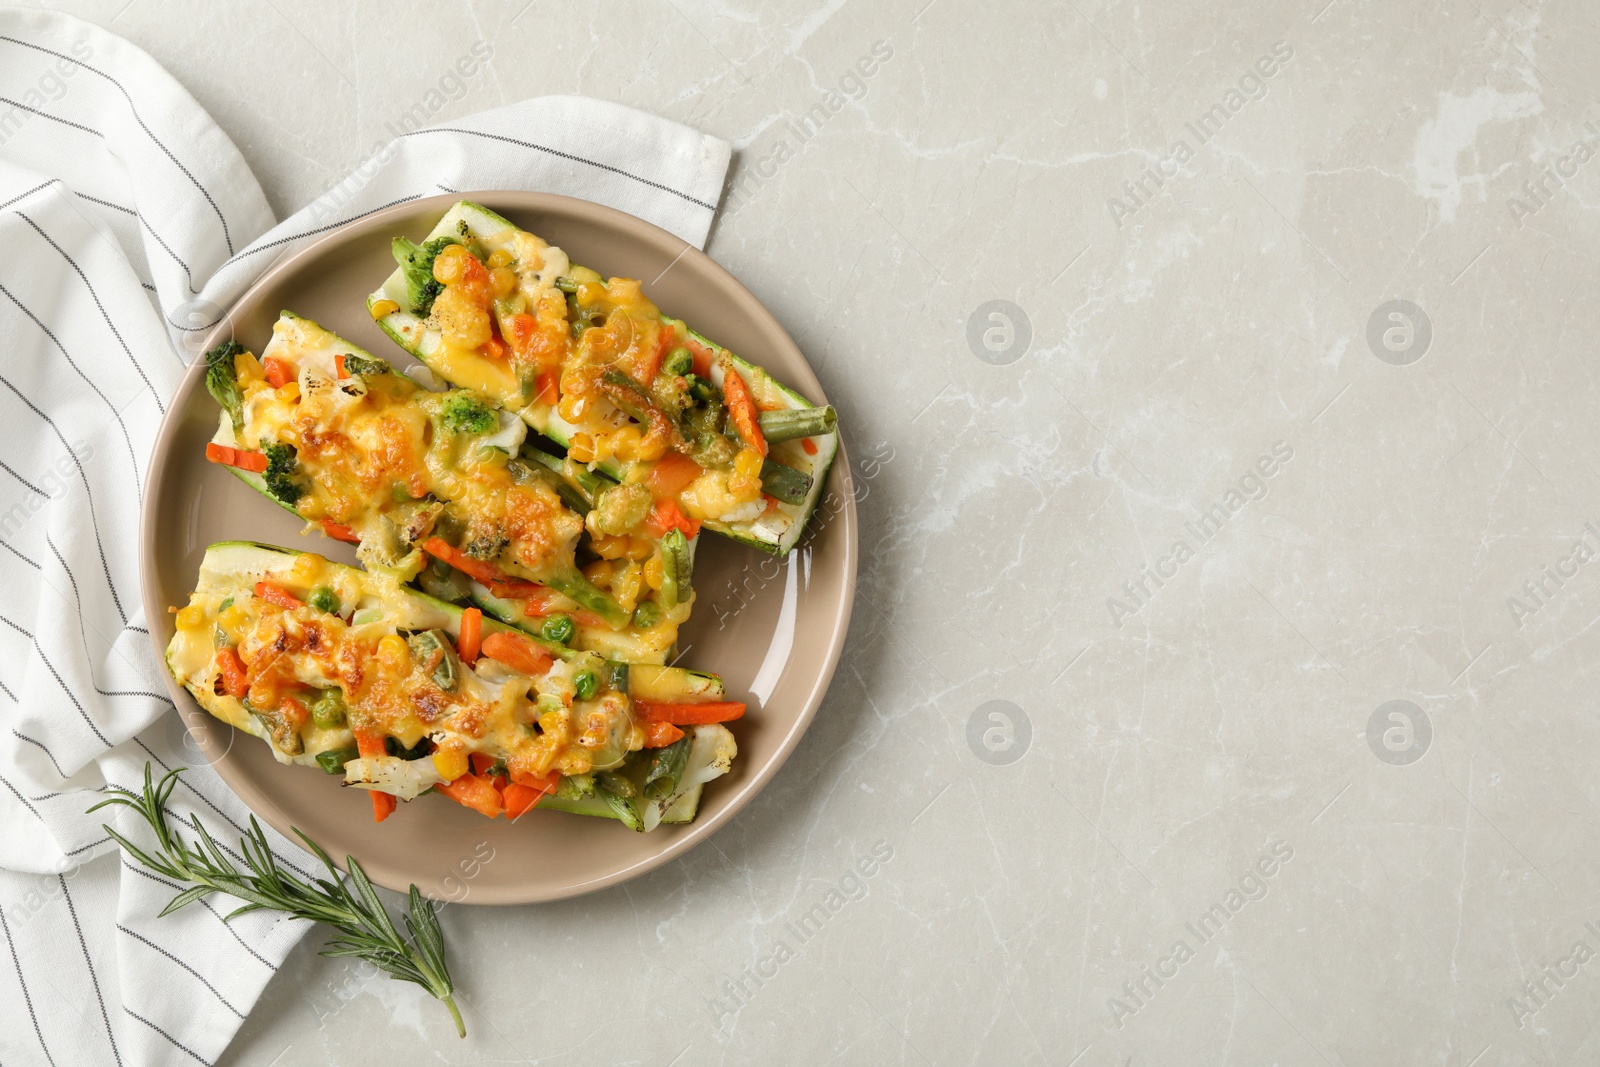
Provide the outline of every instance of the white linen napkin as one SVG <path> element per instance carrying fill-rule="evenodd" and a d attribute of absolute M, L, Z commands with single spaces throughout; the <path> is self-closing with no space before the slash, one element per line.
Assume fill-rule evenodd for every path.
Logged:
<path fill-rule="evenodd" d="M 138 789 L 145 767 L 190 766 L 173 798 L 173 816 L 199 815 L 222 843 L 235 844 L 250 814 L 199 757 L 166 697 L 140 606 L 136 532 L 149 453 L 169 397 L 216 316 L 279 256 L 339 224 L 388 205 L 445 191 L 504 187 L 559 192 L 616 206 L 703 246 L 730 158 L 727 143 L 625 107 L 579 98 L 537 98 L 437 127 L 405 133 L 318 201 L 276 225 L 256 181 L 229 139 L 162 67 L 126 41 L 64 14 L 4 11 L 0 13 L 0 559 L 0 1004 L 0 1063 L 123 1064 L 214 1062 L 306 925 L 255 912 L 224 923 L 232 898 L 216 896 L 157 920 L 175 889 L 123 859 L 99 826 L 106 821 L 136 840 L 148 839 L 136 816 L 84 813 L 107 783 Z M 312 872 L 310 856 L 271 833 L 279 858 L 301 872 Z"/>

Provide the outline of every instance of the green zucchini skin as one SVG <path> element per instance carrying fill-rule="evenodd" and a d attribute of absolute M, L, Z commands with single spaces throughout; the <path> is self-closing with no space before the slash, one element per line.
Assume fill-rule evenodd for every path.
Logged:
<path fill-rule="evenodd" d="M 775 534 L 755 522 L 734 524 L 707 522 L 702 525 L 720 535 L 782 558 L 797 545 L 820 499 L 839 446 L 838 431 L 814 439 L 818 454 L 807 457 L 809 469 L 801 471 L 812 478 L 810 489 L 791 521 Z M 405 273 L 398 267 L 367 300 L 369 311 L 380 301 L 393 300 L 401 309 L 377 318 L 378 325 L 396 344 L 445 379 L 432 356 L 438 340 L 428 332 L 425 321 L 407 310 Z M 482 239 L 516 225 L 484 206 L 463 200 L 451 207 L 424 240 L 447 235 L 461 236 L 463 226 L 467 236 Z M 747 377 L 762 373 L 791 409 L 812 408 L 815 404 L 739 356 L 677 320 L 695 341 L 728 359 Z M 521 413 L 531 428 L 566 448 L 573 428 L 556 414 L 538 419 L 526 408 Z M 720 360 L 712 362 L 710 379 L 720 390 L 724 376 Z M 616 479 L 620 472 L 607 462 L 598 468 Z"/>

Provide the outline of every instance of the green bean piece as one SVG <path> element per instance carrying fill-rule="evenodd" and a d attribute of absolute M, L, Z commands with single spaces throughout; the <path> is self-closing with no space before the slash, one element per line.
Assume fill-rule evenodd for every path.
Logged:
<path fill-rule="evenodd" d="M 662 580 L 660 595 L 662 606 L 670 610 L 689 597 L 692 567 L 687 539 L 680 529 L 672 529 L 661 540 L 662 566 Z"/>
<path fill-rule="evenodd" d="M 634 801 L 614 794 L 601 785 L 596 790 L 597 794 L 606 804 L 626 827 L 637 832 L 644 832 L 644 824 Z"/>
<path fill-rule="evenodd" d="M 564 775 L 559 778 L 556 791 L 556 795 L 562 799 L 573 800 L 584 798 L 593 795 L 596 789 L 594 778 L 592 774 L 585 773 L 577 775 Z"/>
<path fill-rule="evenodd" d="M 312 590 L 308 602 L 311 607 L 319 611 L 329 614 L 336 615 L 340 613 L 340 600 L 338 596 L 330 587 L 320 586 Z"/>
<path fill-rule="evenodd" d="M 347 710 L 342 691 L 336 688 L 324 690 L 313 704 L 311 710 L 313 721 L 319 728 L 336 728 L 344 726 L 347 720 Z"/>
<path fill-rule="evenodd" d="M 678 346 L 670 351 L 666 357 L 661 368 L 662 373 L 673 376 L 682 376 L 691 372 L 693 365 L 693 356 L 689 349 L 682 346 Z"/>
<path fill-rule="evenodd" d="M 359 753 L 356 747 L 348 747 L 339 749 L 320 752 L 315 757 L 317 763 L 327 774 L 343 774 L 345 762 L 359 758 Z"/>
<path fill-rule="evenodd" d="M 575 633 L 577 627 L 571 617 L 564 614 L 557 614 L 546 619 L 541 627 L 541 635 L 549 640 L 564 644 L 571 640 Z"/>
<path fill-rule="evenodd" d="M 578 673 L 573 680 L 577 698 L 581 700 L 588 700 L 593 698 L 599 689 L 599 680 L 596 674 L 592 671 L 585 670 Z"/>
<path fill-rule="evenodd" d="M 646 600 L 639 604 L 634 612 L 633 621 L 635 625 L 643 629 L 648 629 L 654 627 L 661 621 L 662 612 L 658 604 L 652 600 Z"/>
<path fill-rule="evenodd" d="M 794 469 L 768 459 L 763 461 L 761 473 L 763 490 L 781 502 L 792 505 L 803 505 L 812 487 L 812 477 Z"/>
<path fill-rule="evenodd" d="M 660 800 L 671 796 L 676 790 L 687 762 L 692 738 L 686 735 L 670 745 L 654 751 L 643 787 L 643 794 L 647 799 Z"/>
<path fill-rule="evenodd" d="M 783 409 L 764 412 L 759 416 L 759 423 L 762 434 L 770 445 L 799 438 L 825 435 L 835 431 L 837 422 L 836 410 L 831 406 L 817 408 Z"/>
<path fill-rule="evenodd" d="M 233 605 L 235 601 L 234 596 L 230 595 L 222 601 L 218 608 L 219 613 L 225 611 Z"/>
<path fill-rule="evenodd" d="M 600 789 L 613 795 L 625 799 L 634 799 L 638 794 L 638 788 L 631 779 L 624 775 L 611 771 L 603 771 L 596 775 L 597 784 Z"/>

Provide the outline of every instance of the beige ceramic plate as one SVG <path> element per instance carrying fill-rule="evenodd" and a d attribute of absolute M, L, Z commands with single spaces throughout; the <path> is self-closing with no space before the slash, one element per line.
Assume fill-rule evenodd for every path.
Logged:
<path fill-rule="evenodd" d="M 848 460 L 841 448 L 809 535 L 784 563 L 714 535 L 705 535 L 696 559 L 696 615 L 681 634 L 682 664 L 721 673 L 733 698 L 749 702 L 752 710 L 733 726 L 740 750 L 732 773 L 708 785 L 694 824 L 634 834 L 615 821 L 537 810 L 511 826 L 432 796 L 405 805 L 382 825 L 373 824 L 368 796 L 315 769 L 278 765 L 265 744 L 209 718 L 169 676 L 167 685 L 200 750 L 251 809 L 283 834 L 296 826 L 336 857 L 353 854 L 377 883 L 399 890 L 414 882 L 430 897 L 485 903 L 524 903 L 563 898 L 612 886 L 682 855 L 735 815 L 777 772 L 816 713 L 837 663 L 850 616 L 857 560 L 857 531 Z M 656 303 L 819 403 L 825 401 L 817 380 L 789 335 L 747 289 L 704 254 L 669 233 L 616 210 L 559 196 L 520 192 L 464 194 L 568 251 L 574 260 L 604 273 L 640 278 Z M 161 428 L 151 465 L 141 529 L 143 601 L 158 659 L 172 634 L 170 607 L 185 604 L 207 545 L 223 539 L 247 539 L 306 549 L 354 564 L 349 548 L 318 535 L 301 535 L 301 524 L 204 458 L 204 446 L 217 426 L 218 410 L 204 389 L 202 360 L 186 376 Z M 259 353 L 281 308 L 308 316 L 369 351 L 403 364 L 411 362 L 368 318 L 363 300 L 393 268 L 388 245 L 395 234 L 419 240 L 457 197 L 451 194 L 396 206 L 334 230 L 271 268 L 241 299 L 204 344 L 207 349 L 232 337 Z"/>

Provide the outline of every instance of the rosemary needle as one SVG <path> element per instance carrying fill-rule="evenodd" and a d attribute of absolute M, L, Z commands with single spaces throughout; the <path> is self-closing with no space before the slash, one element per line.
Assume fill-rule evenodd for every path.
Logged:
<path fill-rule="evenodd" d="M 89 813 L 114 804 L 137 811 L 153 830 L 159 847 L 154 855 L 138 847 L 107 825 L 103 828 L 125 851 L 149 869 L 177 882 L 193 884 L 174 897 L 161 912 L 163 916 L 214 892 L 222 892 L 246 902 L 225 918 L 257 910 L 272 910 L 331 926 L 337 933 L 321 954 L 332 957 L 352 957 L 370 962 L 394 978 L 418 984 L 447 1006 L 459 1035 L 465 1037 L 465 1024 L 453 997 L 453 985 L 444 956 L 443 938 L 433 903 L 424 900 L 415 884 L 411 885 L 404 919 L 411 938 L 401 935 L 356 859 L 347 855 L 348 881 L 344 880 L 325 851 L 298 829 L 293 830 L 326 866 L 330 877 L 307 883 L 279 866 L 254 815 L 248 832 L 239 842 L 247 870 L 241 872 L 223 853 L 196 816 L 189 818 L 199 845 L 191 844 L 168 822 L 165 807 L 182 767 L 169 772 L 157 784 L 147 761 L 142 795 L 121 787 L 109 787 L 110 796 L 88 809 Z"/>

